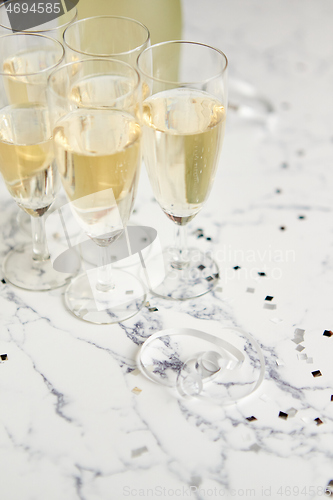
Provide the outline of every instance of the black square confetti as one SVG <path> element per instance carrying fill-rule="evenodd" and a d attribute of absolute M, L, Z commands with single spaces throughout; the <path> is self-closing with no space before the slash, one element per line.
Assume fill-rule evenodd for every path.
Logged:
<path fill-rule="evenodd" d="M 265 299 L 265 301 L 272 301 L 274 297 L 272 296 L 266 296 Z"/>
<path fill-rule="evenodd" d="M 331 400 L 333 403 L 333 395 L 331 395 Z"/>
<path fill-rule="evenodd" d="M 286 229 L 285 226 L 280 226 L 280 230 L 284 231 Z"/>
<path fill-rule="evenodd" d="M 322 376 L 322 374 L 320 370 L 317 370 L 312 372 L 313 377 L 317 377 Z"/>
<path fill-rule="evenodd" d="M 198 266 L 198 269 L 201 270 L 205 269 L 205 266 L 202 264 Z"/>
<path fill-rule="evenodd" d="M 299 218 L 301 220 L 305 219 L 305 216 L 303 215 L 299 215 L 298 219 Z"/>
<path fill-rule="evenodd" d="M 1 361 L 9 360 L 8 359 L 8 358 L 7 354 L 1 354 L 0 357 Z"/>
<path fill-rule="evenodd" d="M 233 269 L 236 270 L 240 269 L 241 267 L 237 265 L 238 266 L 234 266 Z"/>
<path fill-rule="evenodd" d="M 266 276 L 266 273 L 264 272 L 258 272 L 258 275 L 261 276 Z"/>
<path fill-rule="evenodd" d="M 317 418 L 313 420 L 317 423 L 317 427 L 318 426 L 322 424 L 323 424 L 323 422 L 320 418 Z"/>
<path fill-rule="evenodd" d="M 214 273 L 213 276 L 215 279 L 219 279 L 219 273 Z"/>
<path fill-rule="evenodd" d="M 7 284 L 6 283 L 5 279 L 1 279 L 1 281 L 3 284 Z"/>
<path fill-rule="evenodd" d="M 323 332 L 323 336 L 331 337 L 333 334 L 333 332 L 328 330 L 326 330 Z"/>
<path fill-rule="evenodd" d="M 213 280 L 214 278 L 212 276 L 208 276 L 207 278 L 206 276 L 206 280 L 209 282 Z"/>
<path fill-rule="evenodd" d="M 256 417 L 252 416 L 248 417 L 246 417 L 246 421 L 247 420 L 251 422 L 251 421 L 255 421 L 258 419 Z"/>
<path fill-rule="evenodd" d="M 288 414 L 284 412 L 280 411 L 279 414 L 279 418 L 286 420 L 287 420 L 288 416 Z"/>
<path fill-rule="evenodd" d="M 207 241 L 211 241 L 213 239 L 211 237 L 207 237 L 206 239 Z"/>

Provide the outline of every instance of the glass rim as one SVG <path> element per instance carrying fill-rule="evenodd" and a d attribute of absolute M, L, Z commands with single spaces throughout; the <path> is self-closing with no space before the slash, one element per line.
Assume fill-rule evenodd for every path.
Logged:
<path fill-rule="evenodd" d="M 58 17 L 58 18 L 70 13 L 74 9 L 74 16 L 67 22 L 53 28 L 42 29 L 38 29 L 38 26 L 30 29 L 24 30 L 16 30 L 9 26 L 5 25 L 0 22 L 0 27 L 10 30 L 15 33 L 32 34 L 39 34 L 48 33 L 54 31 L 58 31 L 65 28 L 69 27 L 77 17 L 78 13 L 77 7 L 73 5 L 72 9 L 68 10 Z M 7 5 L 16 0 L 6 0 L 4 1 L 0 0 L 0 8 Z"/>
<path fill-rule="evenodd" d="M 63 46 L 59 41 L 54 38 L 42 34 L 36 33 L 16 32 L 18 33 L 14 33 L 0 36 L 0 41 L 6 38 L 16 38 L 20 36 L 27 37 L 39 37 L 47 40 L 51 40 L 54 43 L 60 47 L 62 54 L 58 61 L 50 66 L 39 71 L 28 72 L 22 73 L 15 73 L 15 75 L 10 75 L 12 74 L 7 73 L 0 69 L 0 75 L 8 77 L 19 77 L 32 76 L 41 74 L 45 72 L 51 71 L 53 72 L 57 67 L 63 61 L 65 57 L 65 50 Z"/>
<path fill-rule="evenodd" d="M 161 83 L 176 85 L 180 85 L 203 84 L 209 83 L 217 78 L 222 76 L 226 73 L 228 66 L 228 61 L 227 57 L 224 52 L 217 48 L 207 44 L 200 42 L 193 41 L 187 40 L 172 40 L 158 43 L 146 48 L 137 58 L 137 65 L 139 73 L 143 75 L 148 79 Z M 195 45 L 208 48 L 213 51 L 221 55 L 225 62 L 223 69 L 215 75 L 204 80 L 192 81 L 176 81 L 155 77 L 150 75 L 140 68 L 140 61 L 143 57 L 143 55 L 149 51 L 151 51 L 155 48 L 174 44 L 184 44 Z"/>
<path fill-rule="evenodd" d="M 49 76 L 47 82 L 48 89 L 53 92 L 56 93 L 51 83 L 51 79 L 53 78 L 55 74 L 63 70 L 67 70 L 70 66 L 86 64 L 91 63 L 95 61 L 104 62 L 108 62 L 117 63 L 121 65 L 125 66 L 132 70 L 136 76 L 137 80 L 133 88 L 128 92 L 124 94 L 115 100 L 126 98 L 135 92 L 139 88 L 141 80 L 138 70 L 128 63 L 124 61 L 119 60 L 112 58 L 95 58 L 91 58 L 83 60 L 73 61 L 67 63 L 55 68 Z M 91 105 L 92 109 L 95 106 Z"/>
<path fill-rule="evenodd" d="M 150 38 L 150 32 L 148 28 L 142 23 L 134 19 L 123 16 L 102 15 L 98 16 L 94 16 L 81 19 L 76 21 L 66 28 L 63 34 L 63 40 L 66 47 L 75 52 L 79 54 L 85 55 L 98 58 L 103 57 L 107 58 L 125 55 L 133 53 L 139 50 L 143 47 L 149 42 Z M 80 50 L 75 49 L 67 43 L 66 38 L 66 34 L 71 28 L 80 24 L 88 20 L 103 19 L 120 19 L 132 22 L 142 27 L 146 33 L 147 36 L 144 42 L 140 45 L 134 48 L 127 51 L 114 53 L 115 54 L 99 54 L 87 52 Z"/>

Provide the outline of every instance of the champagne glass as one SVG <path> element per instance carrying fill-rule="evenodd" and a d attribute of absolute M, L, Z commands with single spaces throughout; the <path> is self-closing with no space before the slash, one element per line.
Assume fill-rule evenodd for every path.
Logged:
<path fill-rule="evenodd" d="M 113 57 L 135 66 L 138 55 L 146 48 L 150 45 L 150 37 L 149 30 L 141 23 L 135 20 L 129 18 L 117 16 L 96 16 L 77 21 L 67 28 L 64 33 L 64 44 L 66 52 L 66 57 L 69 62 L 80 59 L 85 59 L 91 57 Z"/>
<path fill-rule="evenodd" d="M 115 58 L 126 62 L 135 67 L 138 55 L 147 47 L 150 46 L 150 33 L 146 26 L 136 20 L 125 17 L 106 15 L 100 15 L 83 19 L 75 22 L 64 31 L 64 44 L 66 55 L 66 60 L 69 62 L 91 58 Z M 96 245 L 92 244 L 86 244 L 81 246 L 81 254 L 84 261 L 90 263 L 97 265 L 99 261 Z"/>
<path fill-rule="evenodd" d="M 33 23 L 38 22 L 35 11 L 37 9 L 38 14 L 38 3 L 28 3 L 23 1 L 12 0 L 0 1 L 0 36 L 3 35 L 18 32 L 43 34 L 57 39 L 58 41 L 62 42 L 64 30 L 73 22 L 77 19 L 77 8 L 68 0 L 64 4 L 60 2 L 49 2 L 39 5 L 40 17 L 41 24 L 36 25 Z M 25 212 L 20 210 L 17 215 L 17 222 L 21 230 L 28 235 L 31 233 L 30 218 Z M 29 15 L 33 26 L 27 27 L 26 19 Z M 14 18 L 9 16 L 14 12 Z"/>
<path fill-rule="evenodd" d="M 6 1 L 0 1 L 0 35 L 7 34 L 14 32 L 35 33 L 43 34 L 55 38 L 62 43 L 64 30 L 77 19 L 77 9 L 73 3 L 68 0 L 65 2 L 46 2 L 41 4 L 14 0 L 8 0 Z M 31 22 L 27 22 L 28 17 Z"/>
<path fill-rule="evenodd" d="M 87 236 L 98 246 L 100 259 L 99 267 L 90 270 L 74 279 L 66 290 L 65 299 L 68 309 L 78 318 L 97 324 L 108 324 L 124 321 L 138 312 L 144 304 L 146 293 L 142 282 L 127 272 L 117 269 L 111 269 L 110 246 L 125 230 L 133 205 L 136 194 L 141 164 L 141 93 L 139 76 L 136 70 L 125 62 L 109 59 L 89 59 L 70 63 L 56 70 L 49 78 L 49 96 L 54 127 L 54 139 L 56 159 L 62 182 L 74 216 Z"/>
<path fill-rule="evenodd" d="M 208 197 L 214 180 L 224 135 L 227 103 L 227 58 L 220 50 L 200 43 L 181 41 L 172 41 L 154 45 L 144 50 L 138 58 L 138 66 L 147 94 L 143 103 L 143 119 L 144 159 L 154 194 L 163 211 L 176 226 L 176 237 L 175 246 L 164 251 L 166 274 L 163 283 L 152 291 L 157 295 L 165 298 L 183 300 L 203 295 L 214 287 L 218 278 L 218 267 L 212 259 L 195 248 L 188 248 L 186 244 L 186 226 L 200 211 Z"/>
<path fill-rule="evenodd" d="M 56 272 L 52 267 L 46 240 L 44 222 L 44 215 L 53 203 L 60 186 L 60 181 L 54 161 L 54 156 L 46 94 L 48 76 L 64 60 L 64 50 L 59 41 L 42 35 L 17 33 L 0 37 L 0 171 L 10 194 L 21 208 L 31 216 L 32 234 L 32 245 L 16 248 L 7 255 L 3 264 L 4 275 L 8 281 L 15 285 L 28 290 L 49 290 L 63 285 L 69 281 L 70 275 Z"/>

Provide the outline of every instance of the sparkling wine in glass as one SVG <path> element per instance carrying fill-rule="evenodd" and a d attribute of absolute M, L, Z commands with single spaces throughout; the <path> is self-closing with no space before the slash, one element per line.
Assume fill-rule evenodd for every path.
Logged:
<path fill-rule="evenodd" d="M 39 9 L 42 13 L 40 17 L 36 16 L 36 8 L 38 12 L 38 2 L 27 2 L 14 0 L 0 1 L 0 36 L 17 32 L 42 34 L 56 39 L 61 42 L 63 41 L 63 33 L 66 28 L 77 19 L 77 9 L 71 2 L 67 1 L 65 3 L 59 2 L 46 2 L 39 5 Z M 21 230 L 28 235 L 31 233 L 30 217 L 23 211 L 19 210 L 17 216 L 17 221 Z M 29 15 L 32 25 L 27 26 L 26 19 Z M 15 14 L 13 20 L 11 13 Z M 39 24 L 38 19 L 43 22 Z"/>
<path fill-rule="evenodd" d="M 219 272 L 216 264 L 212 259 L 195 248 L 188 248 L 186 244 L 186 226 L 201 210 L 210 193 L 214 180 L 224 137 L 227 102 L 227 58 L 220 50 L 200 43 L 180 41 L 172 41 L 154 45 L 146 49 L 138 58 L 138 66 L 146 92 L 143 108 L 144 158 L 154 194 L 163 211 L 176 226 L 176 239 L 174 247 L 166 249 L 165 254 L 166 277 L 162 284 L 152 291 L 157 295 L 171 299 L 183 300 L 203 295 L 212 289 L 217 281 Z"/>
<path fill-rule="evenodd" d="M 64 52 L 62 45 L 55 39 L 40 35 L 17 33 L 0 37 L 0 171 L 9 192 L 21 209 L 30 215 L 32 224 L 32 245 L 16 248 L 7 255 L 3 264 L 4 275 L 12 284 L 28 290 L 49 290 L 63 285 L 69 281 L 71 275 L 55 272 L 51 264 L 45 234 L 44 217 L 57 195 L 60 185 L 60 181 L 55 164 L 48 105 L 46 97 L 47 79 L 51 72 L 63 62 Z"/>
<path fill-rule="evenodd" d="M 146 295 L 144 285 L 134 276 L 118 269 L 111 269 L 110 245 L 124 232 L 135 200 L 141 164 L 141 93 L 138 72 L 125 62 L 109 59 L 88 59 L 78 62 L 70 63 L 56 70 L 49 78 L 49 96 L 52 112 L 56 160 L 63 184 L 73 215 L 85 233 L 95 244 L 99 251 L 99 266 L 82 274 L 72 281 L 65 294 L 66 305 L 72 313 L 83 320 L 99 324 L 106 324 L 120 322 L 134 315 L 141 309 Z"/>
<path fill-rule="evenodd" d="M 136 20 L 121 16 L 103 15 L 85 18 L 75 22 L 64 31 L 64 44 L 66 55 L 66 60 L 69 62 L 91 58 L 113 58 L 126 62 L 135 67 L 138 55 L 146 48 L 150 45 L 150 33 L 146 26 Z M 84 261 L 97 265 L 99 260 L 95 245 L 86 244 L 81 246 L 81 253 Z"/>

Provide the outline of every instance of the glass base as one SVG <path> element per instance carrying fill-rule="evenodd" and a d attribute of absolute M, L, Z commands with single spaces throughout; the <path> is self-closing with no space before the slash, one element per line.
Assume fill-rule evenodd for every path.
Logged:
<path fill-rule="evenodd" d="M 72 281 L 65 292 L 65 302 L 68 309 L 78 318 L 91 323 L 98 324 L 110 324 L 122 322 L 130 318 L 139 312 L 146 302 L 146 290 L 141 281 L 134 276 L 124 271 L 116 269 L 112 270 L 113 289 L 109 291 L 97 291 L 96 284 L 97 270 L 93 269 L 79 276 Z"/>
<path fill-rule="evenodd" d="M 207 254 L 201 252 L 197 249 L 193 248 L 188 249 L 188 265 L 181 269 L 177 268 L 177 265 L 174 260 L 174 256 L 175 252 L 173 248 L 167 248 L 163 253 L 164 264 L 165 268 L 165 279 L 157 286 L 150 290 L 154 295 L 172 300 L 187 300 L 201 296 L 211 291 L 216 286 L 219 276 L 219 270 L 217 265 L 213 259 Z"/>
<path fill-rule="evenodd" d="M 23 289 L 33 291 L 45 291 L 54 289 L 68 284 L 72 277 L 72 274 L 60 273 L 54 270 L 50 259 L 46 261 L 34 261 L 32 258 L 32 245 L 27 245 L 16 248 L 7 254 L 3 263 L 3 271 L 5 279 L 12 284 Z"/>

